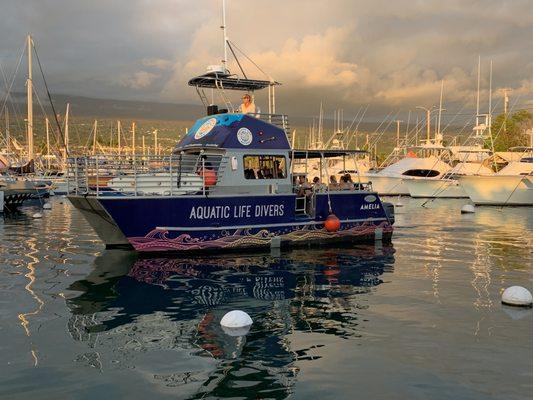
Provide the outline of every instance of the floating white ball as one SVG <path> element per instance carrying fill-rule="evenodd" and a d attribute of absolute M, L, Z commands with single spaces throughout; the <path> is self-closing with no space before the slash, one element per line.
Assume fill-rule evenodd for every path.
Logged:
<path fill-rule="evenodd" d="M 503 292 L 502 297 L 502 303 L 508 305 L 514 306 L 529 307 L 533 306 L 533 297 L 531 293 L 525 288 L 520 286 L 513 286 L 508 288 Z"/>
<path fill-rule="evenodd" d="M 49 203 L 47 202 L 43 204 L 43 209 L 49 210 L 52 209 L 52 205 Z"/>
<path fill-rule="evenodd" d="M 38 218 L 42 218 L 43 215 L 40 213 L 34 213 L 32 217 L 37 219 Z"/>
<path fill-rule="evenodd" d="M 253 321 L 249 315 L 245 312 L 240 310 L 234 310 L 225 314 L 219 323 L 224 327 L 229 328 L 239 328 L 248 327 L 252 325 Z"/>
<path fill-rule="evenodd" d="M 465 204 L 461 209 L 461 213 L 475 213 L 475 209 L 474 205 L 469 204 Z"/>

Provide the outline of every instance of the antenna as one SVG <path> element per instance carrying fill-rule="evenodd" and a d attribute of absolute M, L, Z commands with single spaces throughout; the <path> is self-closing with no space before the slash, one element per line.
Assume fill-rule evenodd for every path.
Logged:
<path fill-rule="evenodd" d="M 492 82 L 493 66 L 493 62 L 491 59 L 490 63 L 489 82 L 489 101 L 488 120 L 488 124 L 489 134 L 492 141 L 491 129 L 492 109 Z"/>
<path fill-rule="evenodd" d="M 223 32 L 224 48 L 224 57 L 222 61 L 225 70 L 227 71 L 228 47 L 228 40 L 226 26 L 226 1 L 222 0 L 222 24 L 221 28 Z"/>
<path fill-rule="evenodd" d="M 479 114 L 480 93 L 480 71 L 481 67 L 480 56 L 478 56 L 478 65 L 477 84 L 477 101 L 476 116 L 480 115 Z M 477 120 L 476 123 L 477 126 L 479 124 Z"/>

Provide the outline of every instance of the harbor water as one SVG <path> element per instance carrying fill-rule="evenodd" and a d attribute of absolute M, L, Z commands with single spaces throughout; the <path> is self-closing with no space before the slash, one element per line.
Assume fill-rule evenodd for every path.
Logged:
<path fill-rule="evenodd" d="M 421 207 L 422 200 L 402 199 L 403 207 L 398 207 L 392 245 L 361 245 L 338 248 L 314 248 L 270 253 L 234 254 L 187 257 L 140 257 L 128 250 L 105 250 L 95 233 L 65 198 L 53 198 L 52 209 L 42 211 L 39 204 L 21 208 L 21 214 L 0 219 L 0 399 L 116 399 L 120 398 L 179 399 L 287 399 L 379 399 L 526 399 L 533 393 L 533 310 L 501 306 L 501 291 L 516 284 L 533 291 L 533 213 L 531 207 L 517 208 L 478 207 L 476 214 L 460 215 L 464 200 L 435 200 Z M 218 325 L 225 312 L 237 309 L 248 312 L 254 321 L 248 335 L 239 337 L 228 336 Z M 37 210 L 44 214 L 39 220 L 31 217 Z"/>

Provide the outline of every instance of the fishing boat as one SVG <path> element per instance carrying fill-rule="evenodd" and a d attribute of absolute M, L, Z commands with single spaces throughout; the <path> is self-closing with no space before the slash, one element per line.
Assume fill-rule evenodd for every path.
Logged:
<path fill-rule="evenodd" d="M 441 178 L 452 168 L 437 156 L 431 155 L 426 157 L 406 157 L 397 162 L 392 164 L 377 172 L 368 172 L 364 174 L 364 179 L 370 181 L 374 190 L 381 195 L 399 195 L 410 196 L 409 188 L 406 183 L 412 180 L 416 180 L 428 178 Z"/>
<path fill-rule="evenodd" d="M 447 148 L 450 150 L 450 162 L 455 166 L 439 178 L 426 178 L 405 180 L 410 196 L 416 198 L 468 198 L 468 196 L 459 183 L 458 177 L 469 175 L 491 175 L 495 172 L 482 163 L 490 156 L 490 151 L 480 146 L 451 146 Z"/>
<path fill-rule="evenodd" d="M 513 161 L 496 173 L 488 176 L 475 175 L 467 176 L 463 176 L 459 178 L 460 185 L 475 205 L 523 206 L 533 206 L 533 149 L 529 148 L 529 155 L 524 154 L 520 161 Z"/>

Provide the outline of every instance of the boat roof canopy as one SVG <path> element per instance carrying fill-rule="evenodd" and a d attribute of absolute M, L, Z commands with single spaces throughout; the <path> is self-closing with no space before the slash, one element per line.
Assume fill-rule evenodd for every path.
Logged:
<path fill-rule="evenodd" d="M 353 155 L 366 154 L 369 152 L 362 150 L 294 150 L 292 154 L 292 158 L 297 159 L 329 158 L 346 156 Z"/>
<path fill-rule="evenodd" d="M 274 125 L 249 115 L 240 113 L 234 114 L 226 113 L 228 114 L 217 114 L 198 119 L 188 132 L 177 145 L 174 152 L 190 148 L 208 148 L 254 150 L 290 150 L 290 145 L 285 131 Z"/>
<path fill-rule="evenodd" d="M 188 85 L 199 88 L 222 89 L 244 91 L 253 91 L 263 89 L 271 85 L 279 85 L 280 83 L 274 81 L 264 80 L 256 80 L 244 78 L 240 78 L 235 75 L 227 74 L 220 72 L 212 72 L 198 76 L 189 80 Z"/>

